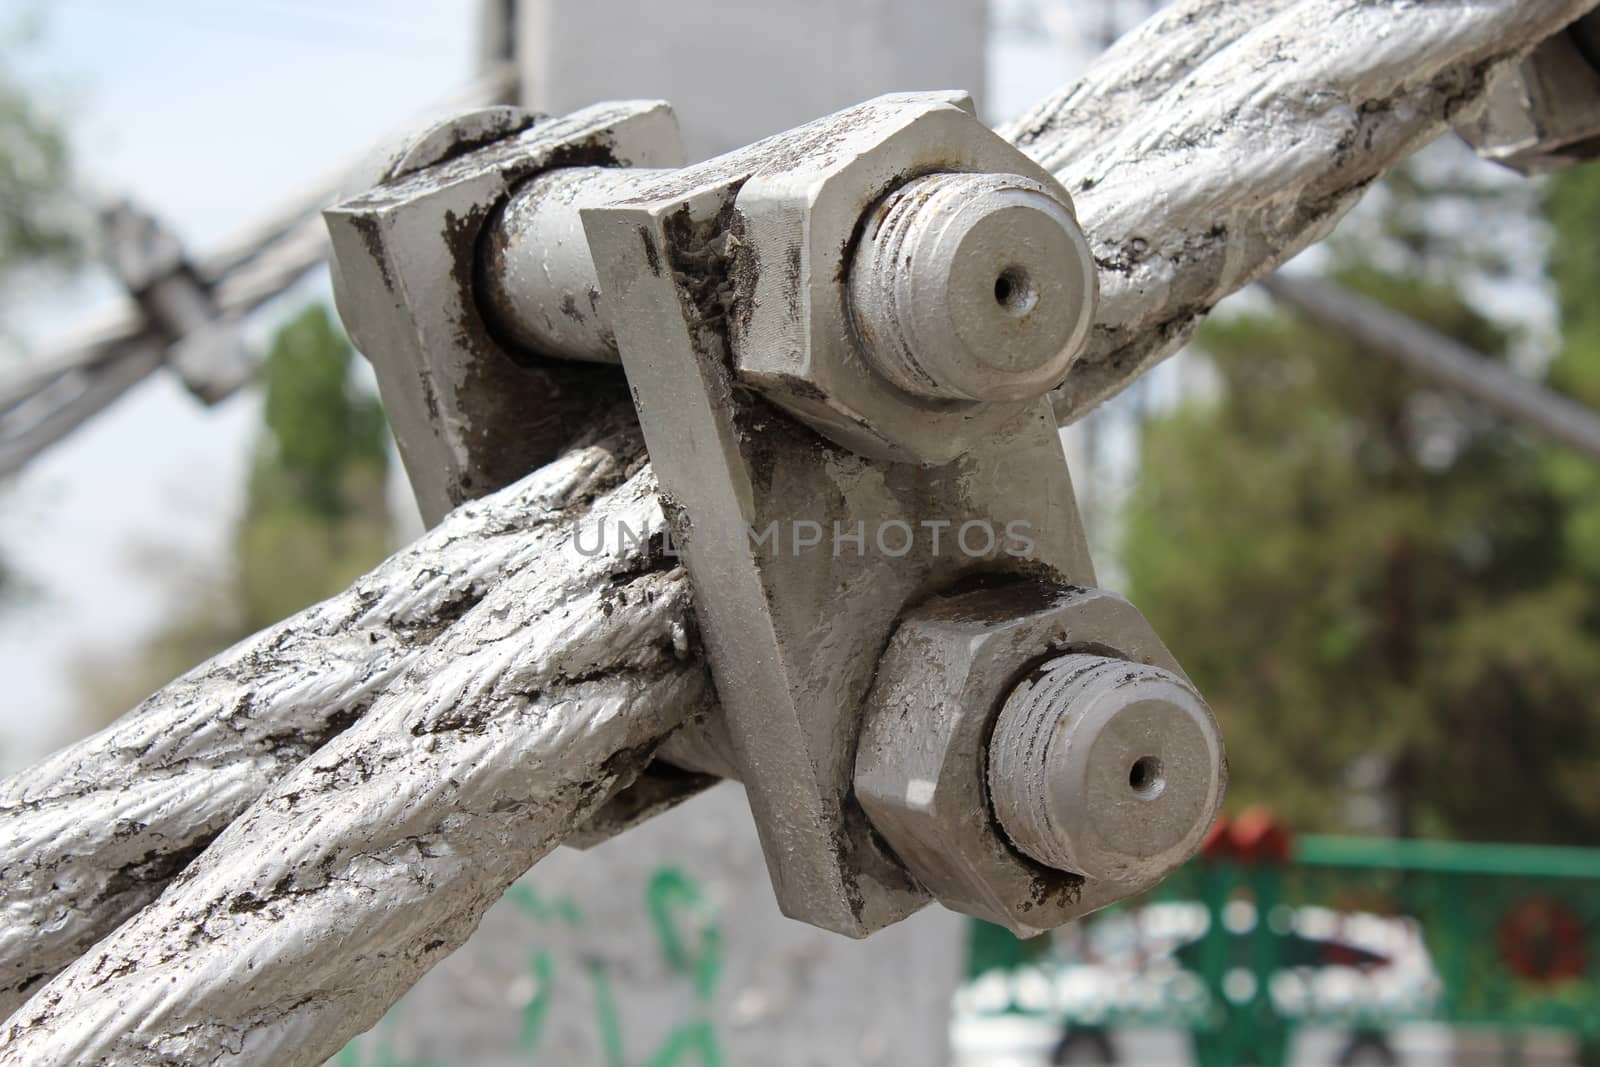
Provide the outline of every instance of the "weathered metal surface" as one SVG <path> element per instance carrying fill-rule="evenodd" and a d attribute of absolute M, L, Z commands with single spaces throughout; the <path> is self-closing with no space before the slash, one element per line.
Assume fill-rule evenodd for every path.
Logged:
<path fill-rule="evenodd" d="M 1221 809 L 1226 777 L 1221 735 L 1209 709 L 1187 680 L 1163 668 L 1096 653 L 1070 652 L 1035 666 L 1006 699 L 993 726 L 986 773 L 994 815 L 1013 845 L 1044 866 L 1084 876 L 1087 882 L 1111 883 L 1131 893 L 1151 887 L 1196 852 Z"/>
<path fill-rule="evenodd" d="M 1458 126 L 1458 132 L 1484 156 L 1526 174 L 1542 173 L 1600 157 L 1600 15 L 1590 14 L 1539 45 L 1520 63 L 1501 69 L 1490 82 L 1486 105 L 1478 115 Z"/>
<path fill-rule="evenodd" d="M 792 229 L 774 249 L 775 234 L 745 214 L 746 196 L 793 174 L 805 185 L 808 159 L 849 161 L 915 119 L 937 116 L 950 157 L 963 162 L 959 131 L 975 121 L 945 96 L 908 94 L 881 98 L 719 159 L 649 183 L 625 202 L 582 212 L 605 299 L 673 525 L 689 573 L 733 751 L 760 830 L 777 896 L 786 914 L 852 936 L 863 936 L 920 908 L 927 898 L 882 847 L 850 793 L 859 710 L 883 647 L 904 605 L 970 572 L 1029 569 L 1092 585 L 1092 570 L 1055 427 L 1046 404 L 1014 408 L 956 461 L 937 467 L 892 462 L 839 447 L 769 406 L 766 397 L 788 395 L 747 368 L 781 352 L 781 336 L 751 328 L 731 368 L 728 332 L 772 291 L 741 273 L 751 263 L 784 262 Z M 842 307 L 844 278 L 836 275 L 810 283 L 813 299 L 787 308 L 800 332 L 821 299 Z M 841 242 L 835 261 L 855 224 L 841 215 L 813 228 Z M 859 182 L 851 198 L 863 210 L 877 198 L 870 182 Z M 889 383 L 868 377 L 858 389 L 892 393 Z M 879 180 L 892 188 L 898 168 L 885 165 Z M 769 222 L 774 196 L 754 201 Z M 919 415 L 910 405 L 897 414 L 908 426 Z"/>
<path fill-rule="evenodd" d="M 932 598 L 908 612 L 884 652 L 866 707 L 854 776 L 854 792 L 875 827 L 912 872 L 944 905 L 1032 936 L 1149 887 L 1197 847 L 1221 802 L 1221 750 L 1193 753 L 1214 775 L 1207 806 L 1190 815 L 1181 857 L 1163 856 L 1162 865 L 1124 872 L 1098 867 L 1091 878 L 1039 862 L 1019 852 L 994 816 L 991 740 L 1002 703 L 1041 661 L 1070 650 L 1088 649 L 1181 674 L 1176 662 L 1139 613 L 1127 601 L 1107 592 L 1029 580 L 997 583 L 973 591 Z M 1030 774 L 1025 782 L 1007 782 L 1004 788 L 1047 789 L 1052 785 Z M 1117 795 L 1126 787 L 1127 765 L 1118 767 Z"/>
<path fill-rule="evenodd" d="M 385 408 L 424 520 L 432 525 L 455 505 L 511 483 L 554 456 L 576 431 L 572 421 L 607 372 L 524 357 L 501 348 L 484 321 L 474 293 L 480 234 L 494 210 L 520 182 L 544 170 L 565 165 L 672 165 L 682 160 L 671 109 L 659 102 L 625 102 L 591 107 L 481 146 L 500 127 L 468 115 L 464 144 L 480 146 L 462 153 L 447 135 L 432 130 L 410 154 L 413 164 L 438 159 L 325 211 L 331 238 L 340 314 L 356 346 L 372 361 Z"/>
<path fill-rule="evenodd" d="M 149 905 L 45 985 L 10 1019 L 0 1040 L 0 1063 L 22 1067 L 252 1064 L 303 1067 L 320 1063 L 379 1017 L 420 975 L 467 939 L 483 914 L 513 880 L 581 824 L 618 786 L 632 779 L 662 737 L 712 697 L 685 627 L 689 588 L 660 550 L 661 512 L 650 470 L 637 472 L 593 503 L 557 500 L 575 510 L 529 529 L 514 524 L 497 530 L 539 561 L 483 593 L 376 697 L 361 718 L 272 785 Z M 604 555 L 584 555 L 573 547 L 579 522 L 631 523 L 647 535 L 642 543 Z"/>
<path fill-rule="evenodd" d="M 442 119 L 404 143 L 386 166 L 380 177 L 357 188 L 355 192 L 365 192 L 369 187 L 402 178 L 524 132 L 539 122 L 542 117 L 521 107 L 502 104 L 468 110 Z"/>
<path fill-rule="evenodd" d="M 624 197 L 645 175 L 638 168 L 566 167 L 543 174 L 523 184 L 498 211 L 489 226 L 481 252 L 477 297 L 497 335 L 525 350 L 573 359 L 619 364 L 615 339 L 600 310 L 601 292 L 579 214 L 580 209 Z"/>
<path fill-rule="evenodd" d="M 334 291 L 349 332 L 373 361 L 386 409 L 424 519 L 433 523 L 450 507 L 489 492 L 531 470 L 583 432 L 596 397 L 622 389 L 620 372 L 572 367 L 546 356 L 616 361 L 596 308 L 599 294 L 566 175 L 621 174 L 634 161 L 651 164 L 682 162 L 675 121 L 667 104 L 645 101 L 595 105 L 558 121 L 545 121 L 517 107 L 499 106 L 468 111 L 441 121 L 393 151 L 381 152 L 368 171 L 374 187 L 358 189 L 326 214 L 331 234 L 346 236 L 342 259 L 335 241 Z M 619 832 L 708 784 L 662 766 L 648 771 L 603 808 L 581 836 L 592 841 Z M 533 302 L 535 322 L 524 328 L 505 312 L 510 293 Z M 528 195 L 531 186 L 544 191 L 547 177 L 555 180 L 556 196 Z M 567 165 L 605 161 L 608 167 Z"/>
<path fill-rule="evenodd" d="M 1090 350 L 1073 365 L 1056 407 L 1063 420 L 1077 417 L 1172 350 L 1218 297 L 1267 271 L 1326 232 L 1375 176 L 1480 102 L 1486 77 L 1593 6 L 1592 0 L 1441 0 L 1428 4 L 1382 5 L 1314 0 L 1235 5 L 1185 0 L 1103 58 L 1080 84 L 1037 108 L 1009 131 L 1070 187 L 1101 268 L 1103 301 Z M 158 733 L 192 710 L 200 723 L 249 706 L 259 669 L 246 658 L 215 679 L 208 715 L 187 707 L 172 689 L 156 695 L 138 729 Z M 78 933 L 99 922 L 97 936 L 108 931 L 107 912 L 94 904 L 96 857 L 86 853 L 78 861 L 87 881 L 61 884 L 57 900 L 84 911 Z M 190 755 L 217 774 L 254 758 L 255 748 L 226 745 L 221 730 L 196 739 Z M 78 810 L 84 821 L 143 817 L 143 794 L 106 792 Z M 509 580 L 501 569 L 514 550 L 478 561 L 470 551 L 491 542 L 462 541 L 463 566 L 476 567 L 480 589 Z M 524 541 L 520 524 L 544 512 L 544 504 L 512 509 L 486 538 Z M 417 574 L 389 573 L 365 591 L 368 597 L 406 599 Z M 198 781 L 174 790 L 172 810 L 196 803 L 208 787 Z M 169 996 L 179 1000 L 205 988 L 210 972 L 171 985 Z M 281 642 L 296 643 L 313 611 L 271 633 Z M 354 622 L 333 620 L 323 640 L 365 636 Z M 160 870 L 127 872 L 149 892 L 165 880 Z M 349 642 L 353 666 L 386 654 L 380 644 L 362 653 Z M 71 826 L 74 801 L 65 797 L 55 817 Z M 295 1010 L 314 1014 L 323 994 L 315 991 Z M 334 974 L 343 959 L 330 947 L 322 974 Z M 470 715 L 478 696 L 466 692 L 456 706 Z M 433 788 L 433 783 L 410 781 L 404 788 Z M 111 1028 L 129 1023 L 120 1017 L 102 1023 Z M 447 580 L 428 570 L 425 581 Z"/>
<path fill-rule="evenodd" d="M 924 443 L 903 458 L 949 461 L 982 437 L 1001 435 L 1060 375 L 1088 328 L 1094 297 L 1093 268 L 1065 196 L 1046 175 L 951 173 L 986 166 L 1037 169 L 942 97 L 907 97 L 875 102 L 777 139 L 764 152 L 783 166 L 757 166 L 737 185 L 723 185 L 739 227 L 697 236 L 702 247 L 689 247 L 677 233 L 659 246 L 707 275 L 691 284 L 713 284 L 707 250 L 721 244 L 723 260 L 748 255 L 737 271 L 754 289 L 726 294 L 740 323 L 753 324 L 738 352 L 742 371 L 781 364 L 793 335 L 802 339 L 802 396 L 822 391 L 836 408 L 848 403 L 863 407 L 842 437 L 920 435 Z M 587 169 L 546 173 L 494 208 L 464 302 L 491 308 L 491 320 L 547 353 L 613 359 L 616 309 L 606 309 L 591 250 L 577 226 L 579 207 L 626 199 L 641 181 L 682 182 L 672 171 L 649 175 Z M 964 389 L 959 410 L 905 394 L 876 377 L 860 378 L 861 354 L 851 339 L 845 274 L 852 240 L 876 241 L 893 246 L 889 260 L 868 253 L 851 269 L 859 304 L 882 307 L 877 334 L 904 354 L 914 347 L 943 382 Z M 833 852 L 854 811 L 846 800 L 855 710 L 871 660 L 857 656 L 861 668 L 845 674 L 836 726 L 820 731 L 805 707 L 794 721 L 814 736 L 792 755 L 826 769 L 823 790 L 806 800 L 833 810 L 808 831 L 812 853 Z M 858 857 L 838 856 L 859 935 L 900 917 L 922 900 L 893 861 L 874 855 L 870 833 L 858 824 Z M 410 295 L 425 286 L 427 260 L 398 239 L 366 249 L 390 269 L 412 278 L 400 305 L 374 304 L 360 292 L 360 274 L 342 271 L 341 294 L 355 335 L 437 319 L 439 309 Z M 986 557 L 996 556 L 995 524 L 1048 531 L 1056 515 L 997 518 L 1005 498 L 984 490 L 947 500 L 937 492 L 878 518 L 911 530 L 907 519 L 920 512 L 951 524 L 938 508 L 950 502 L 964 524 L 986 526 Z M 657 772 L 611 805 L 583 836 L 593 838 L 627 827 L 703 784 Z M 863 596 L 891 614 L 920 583 L 969 568 L 890 565 L 906 573 L 899 585 L 879 572 L 862 585 Z M 403 381 L 427 380 L 440 363 L 495 360 L 502 354 L 469 333 L 457 338 L 457 349 L 399 368 Z M 738 755 L 752 725 L 748 712 L 733 715 L 735 761 L 753 792 L 787 791 L 790 783 L 768 784 Z M 784 314 L 761 281 L 792 255 L 821 278 L 790 277 Z M 493 176 L 504 152 L 493 144 L 445 159 Z M 907 174 L 936 170 L 904 196 L 865 221 L 869 208 Z M 445 215 L 431 189 L 396 198 L 423 221 Z M 820 655 L 792 682 L 803 689 L 833 675 L 836 656 Z M 1069 506 L 1069 526 L 1051 561 L 1083 554 L 1082 533 Z M 801 489 L 821 458 L 802 440 L 791 460 Z M 691 527 L 742 520 L 736 512 L 701 510 L 684 499 Z M 929 281 L 925 291 L 871 285 L 872 278 L 913 272 Z M 792 491 L 785 502 L 795 523 L 813 523 L 801 510 L 828 498 Z M 783 404 L 797 391 L 790 377 L 762 375 L 758 383 Z M 670 286 L 658 295 L 657 318 L 681 316 L 684 302 Z M 449 412 L 433 408 L 423 443 L 449 434 Z M 804 256 L 784 234 L 791 222 L 811 238 L 812 255 Z M 1058 449 L 1029 469 L 1043 481 L 1062 465 Z M 822 593 L 784 610 L 824 609 L 829 582 L 809 582 Z M 516 431 L 489 412 L 485 445 Z M 661 384 L 634 373 L 632 385 L 641 406 Z M 893 614 L 872 620 L 863 647 L 878 645 Z M 340 207 L 372 229 L 373 214 L 358 207 L 371 193 Z M 796 151 L 818 134 L 833 137 L 827 153 Z M 454 144 L 447 140 L 412 165 L 425 168 Z M 779 889 L 790 909 L 809 915 L 820 903 L 792 901 Z M 463 404 L 458 411 L 473 434 L 478 411 Z M 730 168 L 721 161 L 704 168 L 718 184 Z M 401 166 L 380 193 L 412 178 Z M 794 451 L 770 435 L 762 447 Z M 856 882 L 885 887 L 882 893 L 857 888 Z M 822 347 L 828 355 L 812 360 L 809 350 Z M 697 480 L 691 461 L 682 476 Z M 880 897 L 902 898 L 878 908 Z M 748 151 L 732 167 L 759 155 Z"/>
<path fill-rule="evenodd" d="M 170 684 L 101 732 L 73 745 L 0 785 L 0 1014 L 8 1014 L 110 930 L 146 905 L 262 793 L 365 714 L 374 701 L 491 591 L 525 583 L 524 596 L 549 587 L 554 611 L 570 586 L 544 587 L 537 577 L 567 536 L 561 524 L 581 522 L 593 500 L 615 490 L 642 460 L 643 447 L 627 401 L 617 398 L 611 412 L 595 409 L 591 434 L 561 457 L 508 490 L 462 508 L 342 593 L 242 642 Z"/>
<path fill-rule="evenodd" d="M 1094 264 L 1062 190 L 1018 175 L 940 172 L 912 179 L 889 193 L 865 226 L 849 265 L 848 310 L 861 350 L 875 369 L 903 391 L 936 401 L 1030 402 L 1059 383 L 1091 327 L 1097 288 Z"/>
<path fill-rule="evenodd" d="M 1061 377 L 1047 368 L 1043 380 L 984 362 L 973 351 L 1022 353 L 1032 344 L 1061 342 L 1046 358 L 1060 372 L 1076 353 L 1093 312 L 1093 268 L 1071 215 L 1071 200 L 1052 178 L 976 120 L 964 92 L 886 96 L 765 143 L 773 162 L 753 160 L 735 199 L 739 224 L 729 282 L 740 305 L 728 332 L 740 379 L 835 441 L 874 458 L 930 464 L 947 464 L 1019 416 Z M 1008 197 L 990 195 L 972 204 L 972 215 L 954 214 L 920 182 L 902 211 L 894 211 L 908 180 L 925 174 L 1003 174 L 1005 183 L 1038 183 L 1037 195 L 1057 213 L 1028 221 L 1058 238 L 1011 249 L 981 247 L 1018 222 Z M 1012 317 L 1003 312 L 994 289 L 1008 265 L 1064 279 L 1053 305 Z M 958 389 L 1007 393 L 1002 403 L 927 394 L 885 385 L 910 374 L 934 382 L 912 359 L 925 359 Z M 908 280 L 910 247 L 888 260 L 872 255 L 891 223 L 915 230 L 917 280 Z M 896 293 L 897 281 L 926 290 L 911 309 Z M 949 248 L 938 240 L 953 224 L 959 232 Z M 914 333 L 915 356 L 904 352 Z M 886 380 L 884 366 L 902 368 Z M 959 325 L 942 315 L 961 313 Z"/>
<path fill-rule="evenodd" d="M 734 273 L 751 291 L 722 295 L 742 302 L 732 340 L 740 374 L 797 415 L 858 450 L 896 459 L 945 463 L 1060 381 L 1090 327 L 1095 293 L 1094 267 L 1065 190 L 972 119 L 965 94 L 927 95 L 847 128 L 837 123 L 828 151 L 792 155 L 784 167 L 757 168 L 737 193 L 740 232 L 726 234 L 724 255 L 740 259 Z M 586 360 L 617 361 L 616 342 L 600 309 L 603 298 L 578 211 L 629 198 L 642 185 L 669 177 L 603 168 L 564 168 L 525 182 L 490 223 L 478 295 L 499 332 L 532 350 Z M 1028 175 L 971 173 L 1010 166 Z M 900 388 L 885 391 L 880 375 Z"/>
<path fill-rule="evenodd" d="M 1078 419 L 1180 348 L 1218 300 L 1270 272 L 1324 235 L 1386 169 L 1481 108 L 1490 76 L 1595 6 L 1595 0 L 1430 0 L 1424 3 L 1375 3 L 1368 0 L 1256 0 L 1250 3 L 1178 0 L 1116 43 L 1078 80 L 1000 130 L 1048 170 L 1069 190 L 1100 270 L 1101 301 L 1091 340 L 1053 397 L 1062 423 Z"/>

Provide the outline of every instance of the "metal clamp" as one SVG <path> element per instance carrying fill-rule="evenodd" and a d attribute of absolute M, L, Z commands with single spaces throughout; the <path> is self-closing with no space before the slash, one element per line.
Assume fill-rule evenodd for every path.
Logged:
<path fill-rule="evenodd" d="M 118 202 L 102 213 L 101 226 L 109 264 L 150 324 L 168 344 L 165 360 L 192 394 L 207 404 L 214 404 L 231 395 L 252 378 L 255 366 L 244 345 L 237 318 L 220 313 L 210 287 L 200 278 L 175 235 L 157 219 L 129 202 Z"/>
<path fill-rule="evenodd" d="M 779 903 L 789 916 L 858 937 L 911 913 L 931 899 L 1033 932 L 1147 887 L 1195 848 L 1220 804 L 1224 773 L 1215 722 L 1132 606 L 1098 592 L 1047 392 L 1066 372 L 1093 323 L 1096 272 L 1065 189 L 976 119 L 964 93 L 885 96 L 691 168 L 648 171 L 582 166 L 540 126 L 358 197 L 332 212 L 339 262 L 365 260 L 341 282 L 368 352 L 393 365 L 379 373 L 414 409 L 441 377 L 450 403 L 406 416 L 435 436 L 427 460 L 460 472 L 471 447 L 438 445 L 448 434 L 489 447 L 513 432 L 504 408 L 445 372 L 513 360 L 495 345 L 588 361 L 592 374 L 620 356 L 694 598 L 722 709 L 720 746 L 672 745 L 669 759 L 745 782 Z M 464 491 L 407 462 L 414 481 L 441 508 Z M 471 217 L 471 271 L 453 231 Z M 524 426 L 546 395 L 516 397 Z"/>
<path fill-rule="evenodd" d="M 425 523 L 432 525 L 456 505 L 508 484 L 553 457 L 574 419 L 586 413 L 613 376 L 568 361 L 571 352 L 533 349 L 503 341 L 482 312 L 479 263 L 487 232 L 515 188 L 544 171 L 570 166 L 670 166 L 682 163 L 681 143 L 671 108 L 659 101 L 631 101 L 592 106 L 559 119 L 542 119 L 516 108 L 490 108 L 457 117 L 425 131 L 384 168 L 380 183 L 323 212 L 331 237 L 336 304 L 352 340 L 373 365 L 383 403 Z"/>

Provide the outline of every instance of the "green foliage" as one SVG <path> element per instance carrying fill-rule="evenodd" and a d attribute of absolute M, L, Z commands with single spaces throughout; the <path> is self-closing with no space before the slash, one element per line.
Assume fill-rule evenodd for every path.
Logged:
<path fill-rule="evenodd" d="M 16 41 L 0 40 L 0 309 L 6 302 L 5 285 L 20 268 L 43 265 L 67 266 L 76 262 L 82 249 L 72 214 L 78 202 L 70 178 L 70 164 L 65 135 L 57 117 L 45 112 L 34 95 L 17 79 L 11 55 L 19 45 Z M 0 608 L 15 596 L 21 584 L 16 574 L 0 558 Z M 8 336 L 4 321 L 0 320 L 0 342 Z"/>
<path fill-rule="evenodd" d="M 1594 226 L 1600 218 L 1600 175 L 1595 167 L 1584 167 L 1562 172 L 1550 182 L 1545 211 L 1551 225 L 1550 277 L 1556 291 L 1563 329 L 1563 348 L 1550 370 L 1550 383 L 1591 407 L 1600 407 L 1600 307 L 1595 300 L 1600 288 L 1600 242 L 1594 239 Z M 1546 460 L 1546 476 L 1563 501 L 1565 511 L 1563 529 L 1566 548 L 1592 581 L 1600 581 L 1600 472 L 1593 463 L 1569 453 L 1552 453 Z"/>
<path fill-rule="evenodd" d="M 40 105 L 39 98 L 18 80 L 8 54 L 19 46 L 15 43 L 0 44 L 0 279 L 19 266 L 44 262 L 68 263 L 75 260 L 82 249 L 73 216 L 77 203 L 70 180 L 70 158 L 66 138 L 58 118 Z"/>
<path fill-rule="evenodd" d="M 1207 326 L 1199 338 L 1222 383 L 1214 405 L 1189 405 L 1149 423 L 1124 546 L 1131 593 L 1215 706 L 1229 743 L 1233 804 L 1268 803 L 1303 830 L 1341 828 L 1345 774 L 1360 756 L 1386 757 L 1403 831 L 1484 839 L 1592 843 L 1600 834 L 1600 796 L 1591 785 L 1600 760 L 1600 486 L 1592 463 L 1536 445 L 1463 401 L 1423 385 L 1338 335 L 1283 315 L 1251 314 Z M 1558 382 L 1600 381 L 1600 329 L 1589 335 L 1600 257 L 1589 237 L 1600 200 L 1600 181 L 1584 174 L 1570 193 L 1558 185 L 1556 272 L 1567 322 L 1567 349 L 1554 370 Z M 1491 355 L 1503 355 L 1506 339 L 1450 289 L 1362 269 L 1342 271 L 1340 281 Z"/>
<path fill-rule="evenodd" d="M 1587 404 L 1600 406 L 1600 306 L 1596 302 L 1596 285 L 1600 283 L 1600 242 L 1595 239 L 1594 226 L 1600 218 L 1600 176 L 1592 166 L 1563 171 L 1550 180 L 1544 209 L 1551 227 L 1550 278 L 1556 289 L 1564 340 L 1563 352 L 1550 371 L 1551 382 Z"/>
<path fill-rule="evenodd" d="M 269 512 L 286 507 L 332 520 L 341 517 L 356 503 L 347 483 L 352 468 L 369 473 L 373 468 L 381 471 L 387 458 L 384 416 L 376 398 L 360 393 L 349 379 L 353 353 L 326 309 L 319 305 L 307 309 L 279 329 L 263 366 L 265 436 L 251 486 L 251 507 L 254 512 Z"/>
<path fill-rule="evenodd" d="M 387 515 L 383 501 L 387 436 L 381 406 L 375 397 L 358 389 L 351 380 L 352 350 L 323 306 L 310 307 L 279 329 L 264 364 L 264 425 L 248 492 L 248 510 L 237 531 L 235 596 L 240 638 L 341 589 L 381 558 L 387 543 Z"/>

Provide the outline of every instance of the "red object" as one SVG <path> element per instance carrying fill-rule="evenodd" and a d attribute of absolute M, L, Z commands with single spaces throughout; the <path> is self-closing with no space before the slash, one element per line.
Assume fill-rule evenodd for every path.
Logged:
<path fill-rule="evenodd" d="M 1526 981 L 1538 984 L 1555 984 L 1583 977 L 1588 964 L 1583 921 L 1569 906 L 1553 898 L 1537 896 L 1524 898 L 1503 914 L 1497 928 L 1497 945 L 1502 959 L 1510 971 Z"/>
<path fill-rule="evenodd" d="M 1292 852 L 1292 835 L 1268 808 L 1251 806 L 1231 819 L 1221 816 L 1213 826 L 1201 848 L 1201 855 L 1213 860 L 1231 859 L 1243 863 L 1288 863 Z"/>
<path fill-rule="evenodd" d="M 1262 807 L 1253 807 L 1245 810 L 1233 820 L 1231 832 L 1236 853 L 1241 861 L 1283 864 L 1288 862 L 1292 849 L 1291 835 L 1270 810 Z"/>
<path fill-rule="evenodd" d="M 1231 827 L 1227 815 L 1220 815 L 1211 827 L 1200 849 L 1200 854 L 1204 857 L 1212 860 L 1230 858 L 1232 851 Z"/>

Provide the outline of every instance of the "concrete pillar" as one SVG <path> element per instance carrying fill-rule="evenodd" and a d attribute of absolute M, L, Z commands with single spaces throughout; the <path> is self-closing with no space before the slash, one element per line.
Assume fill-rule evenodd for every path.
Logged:
<path fill-rule="evenodd" d="M 983 90 L 986 5 L 978 0 L 519 0 L 515 29 L 524 105 L 556 114 L 603 99 L 636 97 L 669 99 L 678 111 L 691 159 L 705 158 L 884 92 L 929 89 Z"/>

